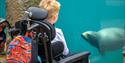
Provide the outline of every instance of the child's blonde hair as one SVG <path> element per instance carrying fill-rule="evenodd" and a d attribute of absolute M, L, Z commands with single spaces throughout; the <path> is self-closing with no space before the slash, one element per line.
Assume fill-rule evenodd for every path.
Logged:
<path fill-rule="evenodd" d="M 54 18 L 54 16 L 58 14 L 60 9 L 60 3 L 58 1 L 54 0 L 42 0 L 39 5 L 39 7 L 45 8 L 48 12 L 48 16 L 47 19 L 50 20 Z"/>

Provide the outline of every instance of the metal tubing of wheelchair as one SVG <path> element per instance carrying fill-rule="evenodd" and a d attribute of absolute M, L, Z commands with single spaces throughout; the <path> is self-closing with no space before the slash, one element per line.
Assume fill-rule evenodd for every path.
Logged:
<path fill-rule="evenodd" d="M 37 63 L 38 62 L 37 58 L 38 54 L 38 42 L 35 40 L 33 40 L 32 43 L 32 49 L 31 53 L 32 53 L 31 63 Z"/>
<path fill-rule="evenodd" d="M 51 39 L 50 41 L 51 37 L 47 37 L 47 34 L 44 35 L 44 32 L 43 35 L 41 38 L 44 45 L 45 50 L 44 48 L 46 58 L 45 62 L 48 63 L 52 63 L 52 54 L 51 43 Z M 30 27 L 29 29 L 28 27 L 28 31 L 29 31 L 36 27 L 40 26 L 40 27 L 45 29 L 45 27 L 50 30 L 50 29 L 46 24 L 36 21 L 38 22 L 34 21 L 32 22 L 37 23 L 35 25 Z M 49 41 L 46 40 L 49 39 Z M 49 33 L 50 35 L 50 32 Z M 37 53 L 38 53 L 38 52 L 37 51 Z"/>
<path fill-rule="evenodd" d="M 90 53 L 86 51 L 87 52 L 83 52 L 76 54 L 73 55 L 63 59 L 58 62 L 59 63 L 89 63 L 89 57 Z"/>

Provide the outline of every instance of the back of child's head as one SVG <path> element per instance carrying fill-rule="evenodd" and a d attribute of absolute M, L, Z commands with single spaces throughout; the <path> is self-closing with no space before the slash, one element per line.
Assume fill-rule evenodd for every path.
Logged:
<path fill-rule="evenodd" d="M 54 0 L 42 0 L 39 5 L 39 7 L 44 8 L 48 11 L 48 15 L 47 19 L 50 20 L 53 18 L 54 18 L 54 16 L 58 14 L 60 9 L 60 3 L 58 1 Z"/>

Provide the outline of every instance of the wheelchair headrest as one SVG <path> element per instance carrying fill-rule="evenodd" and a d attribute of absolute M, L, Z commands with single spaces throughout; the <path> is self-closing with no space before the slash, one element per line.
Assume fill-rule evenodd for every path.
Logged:
<path fill-rule="evenodd" d="M 28 17 L 33 20 L 44 20 L 48 15 L 48 11 L 43 8 L 33 7 L 29 7 L 27 11 L 25 12 L 28 13 Z"/>

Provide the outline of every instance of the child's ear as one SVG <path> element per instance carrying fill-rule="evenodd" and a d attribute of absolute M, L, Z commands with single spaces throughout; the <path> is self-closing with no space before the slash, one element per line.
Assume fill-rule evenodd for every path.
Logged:
<path fill-rule="evenodd" d="M 53 18 L 55 21 L 57 17 L 57 16 L 56 14 Z"/>
<path fill-rule="evenodd" d="M 58 18 L 58 14 L 57 14 L 54 16 L 54 20 L 57 21 Z"/>

